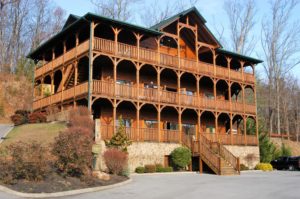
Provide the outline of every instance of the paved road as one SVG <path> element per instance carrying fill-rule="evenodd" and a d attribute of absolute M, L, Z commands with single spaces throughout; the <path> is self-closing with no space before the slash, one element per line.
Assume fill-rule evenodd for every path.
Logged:
<path fill-rule="evenodd" d="M 300 193 L 299 185 L 300 181 L 300 172 L 290 172 L 286 171 L 280 172 L 275 171 L 266 173 L 260 172 L 243 173 L 241 176 L 218 176 L 205 174 L 201 175 L 197 174 L 170 174 L 139 176 L 132 176 L 133 182 L 122 187 L 91 193 L 84 194 L 75 196 L 65 197 L 71 199 L 202 199 L 200 198 L 215 199 L 219 198 L 226 199 L 277 199 L 299 199 Z M 16 198 L 14 197 L 0 192 L 0 198 Z"/>
<path fill-rule="evenodd" d="M 0 144 L 3 140 L 1 138 L 5 136 L 13 127 L 11 124 L 0 124 Z"/>

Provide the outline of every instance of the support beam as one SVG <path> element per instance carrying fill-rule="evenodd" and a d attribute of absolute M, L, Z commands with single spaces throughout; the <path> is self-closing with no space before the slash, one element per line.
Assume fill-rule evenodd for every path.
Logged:
<path fill-rule="evenodd" d="M 94 22 L 91 22 L 90 25 L 90 32 L 89 49 L 89 73 L 88 90 L 88 108 L 91 112 L 92 110 L 92 90 L 93 90 L 92 86 L 93 76 L 93 51 L 94 29 Z"/>

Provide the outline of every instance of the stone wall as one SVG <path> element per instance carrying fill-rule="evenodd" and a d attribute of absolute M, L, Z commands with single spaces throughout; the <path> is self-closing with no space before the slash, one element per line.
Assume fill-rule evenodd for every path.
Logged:
<path fill-rule="evenodd" d="M 258 164 L 260 160 L 259 153 L 259 147 L 257 146 L 239 146 L 223 145 L 234 155 L 240 158 L 240 164 L 243 164 L 247 166 L 251 169 L 252 169 Z"/>
<path fill-rule="evenodd" d="M 128 147 L 129 159 L 129 168 L 130 172 L 134 172 L 136 167 L 141 166 L 143 166 L 147 164 L 164 164 L 164 156 L 166 155 L 170 155 L 171 152 L 176 148 L 181 146 L 181 144 L 169 143 L 165 143 L 143 142 L 133 142 L 131 146 Z M 102 151 L 101 149 L 102 153 L 100 156 L 99 154 L 99 159 L 98 166 L 99 164 L 101 170 L 105 170 L 105 165 L 102 156 L 103 152 L 107 149 L 103 141 L 102 140 L 99 144 L 101 145 Z"/>

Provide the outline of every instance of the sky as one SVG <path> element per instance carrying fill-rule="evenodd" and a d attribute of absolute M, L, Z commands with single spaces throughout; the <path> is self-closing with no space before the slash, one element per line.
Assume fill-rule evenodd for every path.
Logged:
<path fill-rule="evenodd" d="M 227 18 L 226 14 L 224 10 L 224 4 L 227 0 L 199 0 L 199 2 L 195 5 L 201 14 L 206 20 L 207 22 L 206 24 L 213 33 L 216 33 L 216 30 L 220 24 L 225 28 L 224 32 L 224 37 L 227 38 L 229 37 L 229 31 L 225 27 L 229 27 L 229 22 Z M 56 4 L 66 10 L 67 15 L 72 14 L 81 16 L 89 12 L 94 12 L 94 5 L 88 0 L 53 0 Z M 269 10 L 269 0 L 256 0 L 257 8 L 257 18 L 260 22 L 263 17 L 264 18 Z M 300 15 L 296 11 L 300 11 L 300 5 L 299 3 L 292 14 L 292 20 L 296 21 L 300 21 Z M 300 64 L 293 69 L 292 74 L 297 77 L 300 83 Z M 256 68 L 259 74 L 263 74 L 263 67 L 260 63 Z M 136 16 L 137 20 L 130 22 L 135 24 L 142 25 L 140 19 L 139 21 L 139 16 Z M 260 52 L 254 52 L 251 56 L 256 58 L 260 58 Z M 262 25 L 258 23 L 254 32 L 260 34 L 259 26 Z M 151 0 L 143 0 L 140 7 L 144 6 L 142 4 L 151 2 Z M 172 0 L 159 0 L 160 4 L 163 4 L 168 1 L 174 1 Z M 258 41 L 256 45 L 260 48 L 260 42 Z M 224 47 L 227 45 L 223 43 Z M 300 54 L 298 55 L 299 59 L 300 59 Z"/>

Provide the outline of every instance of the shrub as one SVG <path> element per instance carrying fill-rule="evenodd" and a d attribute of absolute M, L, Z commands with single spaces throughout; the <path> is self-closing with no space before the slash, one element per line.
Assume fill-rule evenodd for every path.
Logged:
<path fill-rule="evenodd" d="M 281 150 L 281 156 L 285 156 L 288 157 L 292 155 L 291 150 L 292 149 L 284 144 L 282 144 L 281 147 L 280 152 Z"/>
<path fill-rule="evenodd" d="M 43 180 L 46 176 L 50 170 L 49 163 L 49 159 L 47 155 L 47 149 L 40 144 L 36 142 L 28 143 L 19 142 L 6 147 L 7 154 L 11 159 L 4 164 L 2 161 L 1 166 L 1 177 L 4 182 L 9 183 L 13 180 L 24 179 L 30 181 L 36 181 Z"/>
<path fill-rule="evenodd" d="M 120 175 L 127 167 L 128 159 L 128 154 L 115 148 L 111 148 L 107 150 L 106 150 L 103 155 L 105 163 L 107 167 L 109 172 L 116 175 Z"/>
<path fill-rule="evenodd" d="M 260 163 L 256 165 L 255 168 L 257 170 L 268 171 L 272 171 L 273 169 L 272 165 L 268 163 Z"/>
<path fill-rule="evenodd" d="M 156 171 L 156 165 L 152 165 L 148 164 L 150 165 L 145 165 L 145 173 L 155 173 Z"/>
<path fill-rule="evenodd" d="M 190 149 L 189 149 L 185 147 L 179 147 L 175 149 L 174 149 L 170 155 L 171 155 L 171 159 L 174 165 L 180 170 L 185 168 L 191 161 L 191 157 L 192 155 Z"/>
<path fill-rule="evenodd" d="M 242 164 L 240 164 L 240 170 L 242 171 L 249 170 L 249 169 L 246 165 Z"/>
<path fill-rule="evenodd" d="M 11 160 L 7 159 L 8 158 L 1 157 L 0 160 L 0 170 L 1 168 L 0 176 L 0 180 L 5 184 L 14 184 L 12 168 L 13 168 L 12 165 Z"/>
<path fill-rule="evenodd" d="M 156 167 L 156 172 L 162 172 L 163 168 L 164 168 L 162 164 L 157 164 L 155 165 Z"/>
<path fill-rule="evenodd" d="M 69 112 L 69 127 L 78 127 L 87 128 L 92 132 L 94 132 L 94 122 L 92 119 L 91 114 L 87 107 L 83 106 L 79 106 L 73 109 Z"/>
<path fill-rule="evenodd" d="M 110 140 L 105 142 L 106 146 L 109 147 L 114 147 L 123 151 L 127 152 L 127 147 L 131 145 L 132 143 L 128 138 L 126 132 L 126 130 L 121 116 L 119 119 L 119 128 L 118 126 L 117 131 Z"/>
<path fill-rule="evenodd" d="M 15 111 L 15 114 L 10 117 L 12 122 L 13 122 L 15 126 L 20 125 L 27 123 L 28 121 L 28 116 L 30 112 L 26 110 L 19 110 Z"/>
<path fill-rule="evenodd" d="M 136 168 L 135 171 L 137 173 L 145 173 L 145 167 L 140 166 Z"/>
<path fill-rule="evenodd" d="M 67 175 L 75 177 L 81 177 L 85 175 L 90 175 L 92 168 L 92 160 L 93 158 L 92 153 L 93 137 L 91 132 L 89 129 L 80 127 L 71 127 L 60 133 L 58 137 L 56 137 L 53 146 L 52 153 L 57 159 L 54 165 L 57 170 L 64 175 Z"/>
<path fill-rule="evenodd" d="M 31 123 L 43 123 L 47 121 L 47 118 L 45 113 L 39 112 L 33 112 L 35 113 L 31 113 L 28 117 L 28 122 Z"/>
<path fill-rule="evenodd" d="M 19 114 L 15 114 L 10 117 L 10 118 L 12 122 L 13 122 L 15 126 L 21 125 L 27 123 L 27 119 L 23 116 Z"/>
<path fill-rule="evenodd" d="M 173 168 L 171 167 L 157 167 L 156 170 L 156 172 L 172 172 L 173 170 Z"/>

